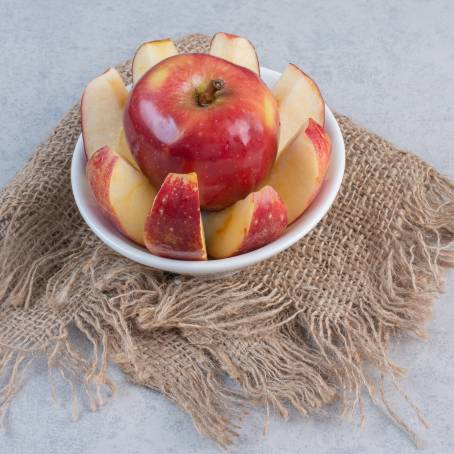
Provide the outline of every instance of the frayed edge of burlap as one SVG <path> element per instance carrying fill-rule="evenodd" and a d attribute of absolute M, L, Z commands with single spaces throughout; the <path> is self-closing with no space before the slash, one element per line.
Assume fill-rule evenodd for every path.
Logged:
<path fill-rule="evenodd" d="M 143 331 L 148 331 L 156 329 L 214 329 L 218 332 L 228 334 L 233 332 L 237 335 L 250 336 L 255 334 L 266 333 L 287 323 L 298 315 L 294 310 L 286 317 L 281 317 L 293 307 L 292 301 L 285 295 L 279 295 L 278 289 L 271 289 L 264 282 L 251 287 L 247 281 L 242 281 L 241 276 L 225 279 L 219 278 L 214 281 L 199 279 L 196 287 L 192 278 L 181 277 L 176 279 L 172 276 L 172 285 L 162 287 L 158 289 L 159 295 L 154 304 L 150 304 L 150 299 L 147 291 L 141 291 L 135 294 L 136 299 L 123 302 L 122 307 L 127 313 L 129 318 L 134 318 L 136 326 Z M 123 298 L 124 294 L 118 297 Z"/>
<path fill-rule="evenodd" d="M 52 399 L 57 405 L 60 401 L 57 389 L 68 387 L 71 396 L 72 406 L 71 414 L 74 420 L 79 419 L 81 402 L 93 412 L 104 405 L 107 396 L 115 393 L 116 387 L 107 372 L 111 348 L 109 340 L 116 327 L 107 325 L 105 321 L 112 317 L 112 311 L 108 308 L 98 310 L 96 319 L 92 318 L 92 311 L 88 308 L 79 310 L 77 315 L 68 324 L 56 317 L 52 325 L 52 332 L 42 332 L 38 337 L 34 329 L 30 335 L 24 332 L 19 337 L 13 333 L 2 333 L 0 349 L 0 427 L 5 427 L 5 419 L 12 400 L 20 390 L 31 367 L 38 358 L 47 358 L 48 377 Z M 45 313 L 51 309 L 45 308 L 45 311 L 29 311 L 18 316 L 28 319 L 26 323 L 29 327 L 35 323 L 38 327 L 42 321 L 45 326 L 50 316 Z M 92 348 L 82 349 L 77 347 L 69 331 L 73 324 L 79 329 L 84 338 L 90 342 Z M 8 313 L 13 327 L 17 321 L 15 313 Z M 128 334 L 120 331 L 116 335 L 123 338 Z M 103 320 L 104 328 L 100 326 L 99 320 Z M 64 390 L 65 401 L 67 394 Z"/>
<path fill-rule="evenodd" d="M 136 352 L 139 370 L 135 369 L 129 356 L 123 352 L 112 355 L 112 360 L 117 363 L 130 378 L 133 383 L 148 387 L 161 393 L 188 413 L 191 417 L 196 428 L 200 434 L 211 438 L 224 448 L 232 444 L 238 435 L 241 421 L 248 412 L 248 403 L 240 393 L 226 385 L 222 372 L 209 356 L 201 350 L 187 342 L 178 330 L 156 330 L 148 334 L 141 333 L 137 335 Z M 155 362 L 149 359 L 159 357 Z"/>
<path fill-rule="evenodd" d="M 2 258 L 7 257 L 7 261 L 2 263 L 0 321 L 2 328 L 0 335 L 0 422 L 2 427 L 11 401 L 21 388 L 26 374 L 36 359 L 46 357 L 52 397 L 55 403 L 59 401 L 57 391 L 63 384 L 69 388 L 72 399 L 72 418 L 79 419 L 81 402 L 94 411 L 104 404 L 106 395 L 115 393 L 115 386 L 107 372 L 112 350 L 123 349 L 134 363 L 134 349 L 128 324 L 122 313 L 111 303 L 96 283 L 92 267 L 96 263 L 97 249 L 84 247 L 84 241 L 91 241 L 85 232 L 72 232 L 69 238 L 56 229 L 55 238 L 56 252 L 50 250 L 41 256 L 33 253 L 35 231 L 49 227 L 45 221 L 37 220 L 27 236 L 22 230 L 19 219 L 12 215 L 10 225 L 16 224 L 16 229 L 7 229 L 2 232 L 2 247 L 0 254 Z M 74 340 L 74 334 L 88 341 L 88 346 L 80 348 Z M 89 280 L 91 291 L 87 293 L 79 284 L 81 279 Z M 4 269 L 14 269 L 5 277 Z M 28 245 L 30 254 L 25 253 Z"/>

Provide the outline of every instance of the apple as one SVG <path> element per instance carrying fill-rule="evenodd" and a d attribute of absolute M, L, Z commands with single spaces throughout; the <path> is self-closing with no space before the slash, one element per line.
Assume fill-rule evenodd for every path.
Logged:
<path fill-rule="evenodd" d="M 132 71 L 133 83 L 135 84 L 148 70 L 161 61 L 167 58 L 179 54 L 174 44 L 170 38 L 158 40 L 143 43 L 137 50 L 133 59 L 132 66 Z"/>
<path fill-rule="evenodd" d="M 275 85 L 272 90 L 274 96 L 278 104 L 281 123 L 278 154 L 293 140 L 306 123 L 309 118 L 314 119 L 319 125 L 324 126 L 325 114 L 325 103 L 318 87 L 314 81 L 299 68 L 293 64 L 289 64 L 284 72 Z"/>
<path fill-rule="evenodd" d="M 133 166 L 140 171 L 140 169 L 131 152 L 125 135 L 124 129 L 122 126 L 119 131 L 116 145 L 115 150 L 118 154 L 129 162 Z"/>
<path fill-rule="evenodd" d="M 297 136 L 283 151 L 279 156 L 269 176 L 263 184 L 272 186 L 277 192 L 287 208 L 289 224 L 298 218 L 308 207 L 318 193 L 323 182 L 329 164 L 331 153 L 331 140 L 321 125 L 310 118 L 306 125 Z"/>
<path fill-rule="evenodd" d="M 245 197 L 267 176 L 275 160 L 279 128 L 279 116 L 276 102 L 267 86 L 251 71 L 222 59 L 204 54 L 185 54 L 170 57 L 156 65 L 140 79 L 131 92 L 124 114 L 124 128 L 131 151 L 142 171 L 155 187 L 159 187 L 169 173 L 197 173 L 202 208 L 210 210 L 221 209 Z"/>
<path fill-rule="evenodd" d="M 145 221 L 144 236 L 146 246 L 153 254 L 174 259 L 191 260 L 207 260 L 203 227 L 201 217 L 197 176 L 194 172 L 189 174 L 169 174 L 164 181 L 154 200 L 152 208 Z"/>
<path fill-rule="evenodd" d="M 81 116 L 82 132 L 85 150 L 88 160 L 100 147 L 107 146 L 114 149 L 117 144 L 119 131 L 123 120 L 123 113 L 128 97 L 128 92 L 119 73 L 115 69 L 111 68 L 90 82 L 84 91 L 81 101 Z"/>
<path fill-rule="evenodd" d="M 276 191 L 271 186 L 266 186 L 261 189 L 248 195 L 245 199 L 238 201 L 233 205 L 221 211 L 206 213 L 204 219 L 205 235 L 209 257 L 220 259 L 244 253 L 261 247 L 277 239 L 284 231 L 287 225 L 287 211 L 285 206 Z"/>
<path fill-rule="evenodd" d="M 151 208 L 156 192 L 149 182 L 147 178 L 123 158 L 108 147 L 104 146 L 94 153 L 87 164 L 87 177 L 94 196 L 103 211 L 107 216 L 125 236 L 139 244 L 144 245 L 144 228 L 146 216 Z"/>
<path fill-rule="evenodd" d="M 249 40 L 233 34 L 218 32 L 213 37 L 210 46 L 209 54 L 226 60 L 249 69 L 259 75 L 260 73 L 258 57 L 254 47 Z"/>

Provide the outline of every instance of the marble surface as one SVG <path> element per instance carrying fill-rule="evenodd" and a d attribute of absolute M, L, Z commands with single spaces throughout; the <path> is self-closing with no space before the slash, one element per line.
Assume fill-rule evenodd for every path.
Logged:
<path fill-rule="evenodd" d="M 449 0 L 423 2 L 409 1 L 278 1 L 154 1 L 80 0 L 76 2 L 15 0 L 0 0 L 0 43 L 2 67 L 0 74 L 0 122 L 2 129 L 0 152 L 0 184 L 4 185 L 24 163 L 35 146 L 46 137 L 61 116 L 79 97 L 86 83 L 109 66 L 130 57 L 137 45 L 144 40 L 199 31 L 210 34 L 222 30 L 246 35 L 255 43 L 263 65 L 281 71 L 289 61 L 299 64 L 317 80 L 329 105 L 405 149 L 411 150 L 454 179 L 453 145 L 454 141 L 454 4 Z M 210 453 L 219 451 L 214 443 L 198 436 L 189 417 L 158 394 L 126 383 L 120 372 L 113 367 L 112 372 L 119 384 L 118 395 L 97 413 L 84 412 L 79 423 L 71 422 L 69 405 L 55 406 L 51 401 L 45 363 L 38 361 L 23 390 L 14 402 L 0 437 L 1 454 L 56 453 Z M 416 427 L 426 442 L 424 453 L 454 453 L 454 307 L 450 303 L 454 294 L 454 273 L 449 273 L 446 292 L 435 305 L 433 321 L 429 325 L 430 341 L 423 343 L 407 338 L 396 339 L 392 354 L 395 361 L 411 370 L 401 385 L 414 399 L 430 422 L 429 431 L 419 428 L 411 411 L 402 399 L 394 402 L 400 414 Z M 307 420 L 293 413 L 288 423 L 273 417 L 267 438 L 262 436 L 263 412 L 255 411 L 247 421 L 233 453 L 413 453 L 415 449 L 406 436 L 392 424 L 382 412 L 368 403 L 365 429 L 358 430 L 358 420 L 342 421 L 330 413 Z"/>

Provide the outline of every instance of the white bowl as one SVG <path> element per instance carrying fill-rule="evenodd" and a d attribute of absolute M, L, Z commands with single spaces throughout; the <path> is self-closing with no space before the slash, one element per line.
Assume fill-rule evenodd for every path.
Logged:
<path fill-rule="evenodd" d="M 325 128 L 332 141 L 332 151 L 331 160 L 321 190 L 308 209 L 293 224 L 289 226 L 280 238 L 256 250 L 230 258 L 204 261 L 188 261 L 165 258 L 154 255 L 125 237 L 113 225 L 100 211 L 90 189 L 85 173 L 86 161 L 82 136 L 77 141 L 73 156 L 71 170 L 71 180 L 74 197 L 80 212 L 85 221 L 97 236 L 106 244 L 120 254 L 132 260 L 153 268 L 181 274 L 197 276 L 203 276 L 235 272 L 273 256 L 289 247 L 299 240 L 313 229 L 328 211 L 338 192 L 343 178 L 345 163 L 345 148 L 343 138 L 338 124 L 331 110 L 325 105 Z M 272 86 L 277 81 L 281 74 L 275 71 L 261 67 L 261 77 L 268 86 Z"/>

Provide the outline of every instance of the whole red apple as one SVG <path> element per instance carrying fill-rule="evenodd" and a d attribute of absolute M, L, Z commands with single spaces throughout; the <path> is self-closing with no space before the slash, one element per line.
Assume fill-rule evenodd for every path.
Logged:
<path fill-rule="evenodd" d="M 143 172 L 157 190 L 169 173 L 197 173 L 202 208 L 213 210 L 224 208 L 249 194 L 268 174 L 275 160 L 277 149 L 279 129 L 279 117 L 277 104 L 267 87 L 254 72 L 219 58 L 204 54 L 185 54 L 167 58 L 148 71 L 137 83 L 130 94 L 124 117 L 124 129 L 132 152 Z"/>

